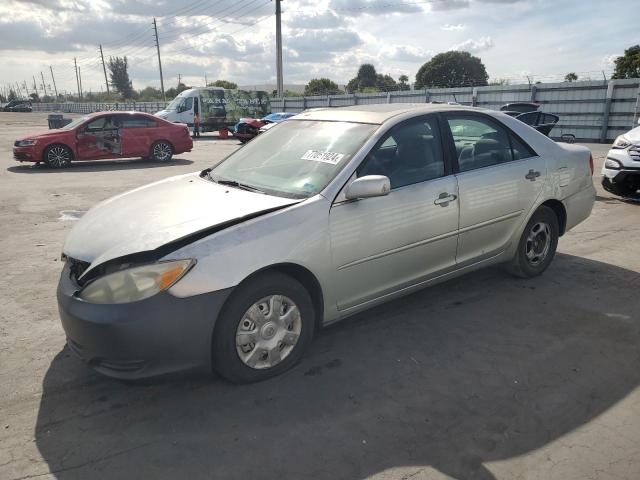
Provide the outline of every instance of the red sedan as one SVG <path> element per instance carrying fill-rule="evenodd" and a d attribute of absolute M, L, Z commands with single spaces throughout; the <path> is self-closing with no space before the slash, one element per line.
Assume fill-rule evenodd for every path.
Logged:
<path fill-rule="evenodd" d="M 171 123 L 149 114 L 138 112 L 102 112 L 90 114 L 75 120 L 61 129 L 50 130 L 46 132 L 25 137 L 16 141 L 13 150 L 15 161 L 43 162 L 54 168 L 68 167 L 71 161 L 139 157 L 148 158 L 158 161 L 168 161 L 175 154 L 191 151 L 193 144 L 187 125 Z"/>

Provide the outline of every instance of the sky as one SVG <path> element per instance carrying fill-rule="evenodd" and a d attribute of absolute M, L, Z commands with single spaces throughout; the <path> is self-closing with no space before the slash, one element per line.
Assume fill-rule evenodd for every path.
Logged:
<path fill-rule="evenodd" d="M 378 72 L 395 77 L 406 74 L 413 83 L 419 67 L 437 53 L 452 50 L 465 50 L 481 58 L 491 79 L 507 79 L 512 83 L 526 83 L 527 76 L 534 81 L 560 81 L 567 72 L 576 72 L 580 78 L 600 79 L 611 74 L 614 59 L 630 46 L 640 42 L 637 22 L 623 20 L 637 15 L 637 0 L 358 0 L 282 0 L 284 84 L 304 84 L 313 77 L 328 77 L 342 85 L 355 76 L 360 63 L 372 63 Z M 178 74 L 187 85 L 204 85 L 205 80 L 227 79 L 244 86 L 275 84 L 275 2 L 268 0 L 4 0 L 0 5 L 0 86 L 26 82 L 31 92 L 35 81 L 42 95 L 42 73 L 46 89 L 52 88 L 51 67 L 59 91 L 76 91 L 74 56 L 80 68 L 84 92 L 106 88 L 98 49 L 101 43 L 105 56 L 127 56 L 134 88 L 161 85 L 152 22 L 157 21 L 166 89 L 178 83 Z"/>

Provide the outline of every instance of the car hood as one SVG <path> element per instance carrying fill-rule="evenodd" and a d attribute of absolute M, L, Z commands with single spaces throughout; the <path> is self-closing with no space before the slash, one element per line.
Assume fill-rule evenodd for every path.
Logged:
<path fill-rule="evenodd" d="M 635 144 L 640 144 L 640 127 L 637 127 L 624 134 L 624 137 L 628 139 L 630 141 Z"/>
<path fill-rule="evenodd" d="M 59 129 L 51 129 L 44 131 L 35 133 L 19 138 L 18 140 L 34 139 L 39 138 L 43 138 L 57 136 L 61 134 L 68 134 L 73 132 L 71 130 Z"/>
<path fill-rule="evenodd" d="M 147 185 L 109 199 L 99 204 L 86 213 L 73 228 L 68 236 L 63 249 L 65 255 L 91 264 L 90 270 L 110 260 L 136 253 L 153 251 L 169 243 L 178 241 L 211 228 L 254 217 L 298 202 L 297 200 L 267 195 L 220 185 L 202 178 L 196 173 L 174 177 Z"/>

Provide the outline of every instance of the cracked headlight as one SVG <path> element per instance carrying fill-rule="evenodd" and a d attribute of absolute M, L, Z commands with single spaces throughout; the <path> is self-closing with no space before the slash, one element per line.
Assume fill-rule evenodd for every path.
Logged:
<path fill-rule="evenodd" d="M 79 297 L 87 302 L 99 304 L 118 304 L 134 302 L 148 298 L 160 292 L 169 288 L 184 276 L 195 263 L 195 260 L 176 260 L 156 263 L 127 269 L 112 273 L 99 278 L 90 283 L 80 291 Z"/>

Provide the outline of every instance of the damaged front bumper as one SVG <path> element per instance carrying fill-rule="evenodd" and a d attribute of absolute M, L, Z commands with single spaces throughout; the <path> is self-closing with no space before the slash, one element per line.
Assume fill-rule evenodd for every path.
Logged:
<path fill-rule="evenodd" d="M 183 298 L 176 297 L 165 291 L 144 300 L 125 304 L 93 304 L 78 298 L 79 287 L 72 277 L 68 261 L 61 274 L 57 292 L 59 312 L 70 350 L 96 370 L 108 376 L 124 379 L 139 379 L 174 372 L 195 369 L 211 369 L 211 340 L 216 319 L 231 289 Z"/>

